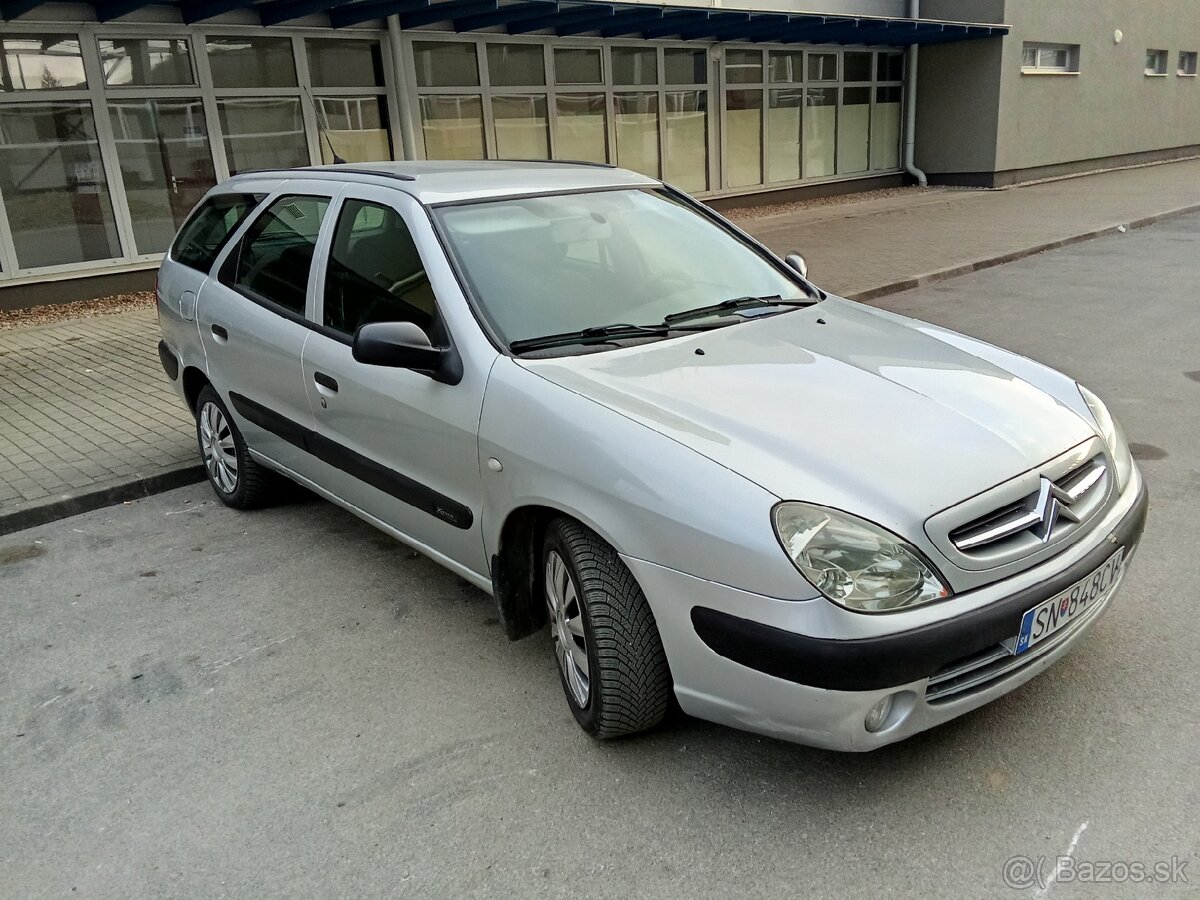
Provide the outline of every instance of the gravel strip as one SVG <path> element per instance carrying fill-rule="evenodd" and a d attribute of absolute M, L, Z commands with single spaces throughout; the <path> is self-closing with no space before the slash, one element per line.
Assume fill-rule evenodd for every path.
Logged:
<path fill-rule="evenodd" d="M 30 308 L 14 310 L 0 310 L 0 330 L 60 323 L 66 320 L 88 318 L 154 307 L 155 296 L 153 291 L 118 294 L 101 298 L 58 304 L 51 304 Z"/>
<path fill-rule="evenodd" d="M 859 203 L 896 197 L 908 197 L 915 199 L 925 193 L 975 189 L 940 186 L 932 188 L 913 185 L 908 186 L 842 194 L 783 203 L 736 208 L 724 211 L 723 215 L 734 221 L 745 221 L 818 208 L 837 206 L 847 206 Z"/>

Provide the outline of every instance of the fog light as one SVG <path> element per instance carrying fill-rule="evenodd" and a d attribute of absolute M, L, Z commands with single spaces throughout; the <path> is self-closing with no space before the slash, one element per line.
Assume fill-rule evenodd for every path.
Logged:
<path fill-rule="evenodd" d="M 893 706 L 894 695 L 888 695 L 877 702 L 868 712 L 864 721 L 864 727 L 869 732 L 878 732 L 886 722 Z"/>

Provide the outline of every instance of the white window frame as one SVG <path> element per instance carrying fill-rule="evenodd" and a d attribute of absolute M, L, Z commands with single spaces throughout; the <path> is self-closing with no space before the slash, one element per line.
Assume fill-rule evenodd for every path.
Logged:
<path fill-rule="evenodd" d="M 1024 42 L 1022 46 L 1022 73 L 1029 75 L 1080 75 L 1080 45 L 1042 42 Z M 1044 63 L 1042 57 L 1045 52 L 1063 52 L 1066 56 L 1066 63 L 1062 66 Z M 1027 62 L 1024 56 L 1031 51 L 1034 55 L 1034 60 L 1032 65 Z"/>
<path fill-rule="evenodd" d="M 1144 71 L 1146 77 L 1167 77 L 1168 73 L 1169 57 L 1168 50 L 1164 49 L 1148 48 L 1146 51 L 1146 63 Z M 1150 57 L 1153 53 L 1157 62 L 1152 66 Z"/>
<path fill-rule="evenodd" d="M 1197 51 L 1180 51 L 1178 60 L 1177 73 L 1177 77 L 1196 78 L 1198 75 L 1198 58 L 1200 55 Z"/>

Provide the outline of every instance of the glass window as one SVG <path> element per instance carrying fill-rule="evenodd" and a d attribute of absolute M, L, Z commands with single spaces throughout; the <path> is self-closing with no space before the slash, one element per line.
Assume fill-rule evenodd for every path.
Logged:
<path fill-rule="evenodd" d="M 1038 50 L 1036 46 L 1026 45 L 1023 48 L 1022 66 L 1028 68 L 1036 68 L 1038 60 Z"/>
<path fill-rule="evenodd" d="M 208 199 L 184 225 L 171 248 L 170 255 L 171 259 L 198 270 L 208 273 L 229 236 L 235 231 L 247 214 L 255 208 L 260 199 L 250 194 L 219 194 Z"/>
<path fill-rule="evenodd" d="M 308 147 L 299 98 L 289 97 L 271 98 L 235 98 L 217 100 L 217 104 L 230 174 L 259 169 L 289 168 L 308 165 L 310 161 Z"/>
<path fill-rule="evenodd" d="M 412 322 L 433 334 L 436 307 L 431 286 L 413 239 L 401 215 L 394 208 L 349 198 L 343 205 L 333 236 L 325 279 L 322 320 L 325 326 L 347 335 L 353 335 L 360 326 L 374 322 Z"/>
<path fill-rule="evenodd" d="M 767 119 L 768 151 L 767 155 L 768 173 L 767 181 L 782 182 L 798 180 L 802 177 L 801 168 L 801 133 L 804 90 L 799 87 L 769 91 Z"/>
<path fill-rule="evenodd" d="M 613 85 L 644 85 L 658 83 L 657 64 L 657 51 L 653 48 L 613 47 L 612 51 Z"/>
<path fill-rule="evenodd" d="M 600 48 L 555 48 L 554 55 L 555 81 L 560 84 L 603 84 L 601 57 Z"/>
<path fill-rule="evenodd" d="M 1151 49 L 1147 50 L 1145 71 L 1147 75 L 1165 75 L 1167 71 L 1167 51 L 1163 49 Z"/>
<path fill-rule="evenodd" d="M 296 72 L 291 38 L 283 37 L 208 37 L 205 42 L 214 86 L 218 88 L 256 88 L 295 87 L 297 83 Z"/>
<path fill-rule="evenodd" d="M 285 196 L 279 198 L 253 222 L 240 244 L 222 267 L 221 281 L 256 299 L 268 301 L 290 312 L 303 315 L 305 311 L 308 280 L 320 227 L 329 204 L 329 198 L 306 196 Z"/>
<path fill-rule="evenodd" d="M 777 295 L 789 299 L 805 298 L 804 289 L 782 269 L 703 215 L 658 191 L 618 190 L 506 200 L 434 209 L 473 289 L 474 300 L 505 342 L 615 322 L 656 323 L 671 313 L 747 295 Z M 763 313 L 779 312 L 768 306 Z"/>
<path fill-rule="evenodd" d="M 904 60 L 902 54 L 898 53 L 880 52 L 877 58 L 877 81 L 902 81 Z"/>
<path fill-rule="evenodd" d="M 543 46 L 539 44 L 511 44 L 489 43 L 486 48 L 487 52 L 489 78 L 492 86 L 511 86 L 544 85 L 545 81 Z"/>
<path fill-rule="evenodd" d="M 707 50 L 695 49 L 665 48 L 664 53 L 665 84 L 706 84 L 708 80 Z"/>
<path fill-rule="evenodd" d="M 1179 55 L 1179 62 L 1177 72 L 1181 76 L 1193 76 L 1197 75 L 1197 63 L 1198 55 L 1197 51 L 1181 51 Z"/>
<path fill-rule="evenodd" d="M 108 106 L 137 252 L 141 254 L 158 253 L 166 249 L 172 235 L 215 181 L 202 101 L 197 98 L 184 99 L 110 100 Z"/>
<path fill-rule="evenodd" d="M 900 154 L 902 103 L 902 88 L 897 86 L 876 87 L 875 105 L 872 113 L 871 134 L 871 169 L 892 169 L 900 167 Z"/>
<path fill-rule="evenodd" d="M 770 82 L 802 82 L 804 77 L 803 58 L 802 51 L 792 50 L 790 51 L 772 51 L 769 55 Z"/>
<path fill-rule="evenodd" d="M 619 93 L 614 95 L 615 119 L 615 134 L 617 146 L 617 165 L 653 177 L 659 177 L 658 93 Z"/>
<path fill-rule="evenodd" d="M 1079 45 L 1070 45 L 1035 43 L 1026 42 L 1022 46 L 1022 68 L 1026 70 L 1066 73 L 1078 73 Z"/>
<path fill-rule="evenodd" d="M 666 92 L 665 129 L 664 179 L 687 191 L 702 191 L 708 189 L 707 156 L 707 90 L 675 90 Z"/>
<path fill-rule="evenodd" d="M 82 102 L 58 102 L 0 106 L 0 193 L 4 198 L 18 266 L 24 269 L 113 258 L 122 255 L 90 105 Z"/>
<path fill-rule="evenodd" d="M 461 42 L 414 42 L 412 46 L 418 86 L 424 87 L 445 86 L 479 86 L 478 59 L 475 43 Z"/>
<path fill-rule="evenodd" d="M 808 53 L 808 81 L 836 81 L 838 77 L 838 55 L 834 53 Z"/>
<path fill-rule="evenodd" d="M 604 94 L 559 93 L 556 98 L 555 144 L 559 159 L 567 159 L 603 163 L 607 161 L 606 106 Z"/>
<path fill-rule="evenodd" d="M 384 86 L 382 51 L 378 42 L 346 39 L 322 39 L 308 38 L 305 43 L 312 86 L 322 88 Z"/>
<path fill-rule="evenodd" d="M 196 83 L 187 40 L 180 38 L 150 39 L 143 38 L 99 39 L 99 51 L 105 82 L 109 86 L 174 85 L 190 85 Z"/>
<path fill-rule="evenodd" d="M 320 137 L 322 163 L 332 164 L 334 153 L 346 162 L 354 163 L 392 160 L 392 147 L 385 99 L 377 95 L 359 96 L 315 97 L 318 120 L 324 127 L 324 133 Z"/>
<path fill-rule="evenodd" d="M 731 49 L 725 53 L 725 73 L 726 81 L 731 84 L 750 83 L 761 83 L 763 79 L 763 71 L 762 52 L 758 50 Z"/>
<path fill-rule="evenodd" d="M 806 103 L 804 111 L 803 135 L 804 177 L 809 178 L 835 175 L 837 127 L 836 117 L 838 92 L 836 88 L 808 88 L 806 92 Z"/>
<path fill-rule="evenodd" d="M 733 187 L 762 184 L 762 136 L 763 98 L 761 89 L 748 90 L 726 90 L 726 184 Z"/>
<path fill-rule="evenodd" d="M 839 174 L 848 174 L 866 171 L 869 167 L 870 109 L 872 88 L 866 87 L 848 87 L 843 89 L 842 107 L 839 116 L 837 146 L 838 163 L 837 168 Z"/>
<path fill-rule="evenodd" d="M 492 110 L 495 128 L 497 156 L 503 159 L 549 159 L 547 103 L 545 95 L 493 95 L 492 100 Z"/>
<path fill-rule="evenodd" d="M 873 61 L 871 53 L 857 52 L 851 52 L 847 51 L 844 55 L 843 65 L 844 69 L 843 80 L 847 82 L 867 82 L 872 80 L 872 68 Z"/>
<path fill-rule="evenodd" d="M 485 159 L 482 101 L 478 95 L 426 95 L 419 98 L 426 159 Z"/>
<path fill-rule="evenodd" d="M 25 35 L 10 35 L 0 38 L 0 62 L 0 92 L 79 88 L 87 85 L 78 37 L 72 34 L 29 34 Z"/>

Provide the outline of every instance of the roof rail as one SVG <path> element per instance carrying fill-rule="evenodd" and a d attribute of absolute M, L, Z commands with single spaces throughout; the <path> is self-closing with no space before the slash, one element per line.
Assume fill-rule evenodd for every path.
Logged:
<path fill-rule="evenodd" d="M 608 168 L 618 168 L 612 164 L 602 163 L 586 160 L 562 159 L 547 160 L 533 159 L 498 158 L 483 161 L 492 162 L 517 163 L 528 163 L 552 165 L 566 165 Z"/>
<path fill-rule="evenodd" d="M 281 171 L 296 172 L 309 172 L 334 174 L 339 173 L 346 173 L 389 178 L 409 182 L 417 180 L 415 176 L 404 173 L 390 172 L 352 166 L 340 166 L 336 168 L 311 166 L 309 167 L 298 167 Z"/>

